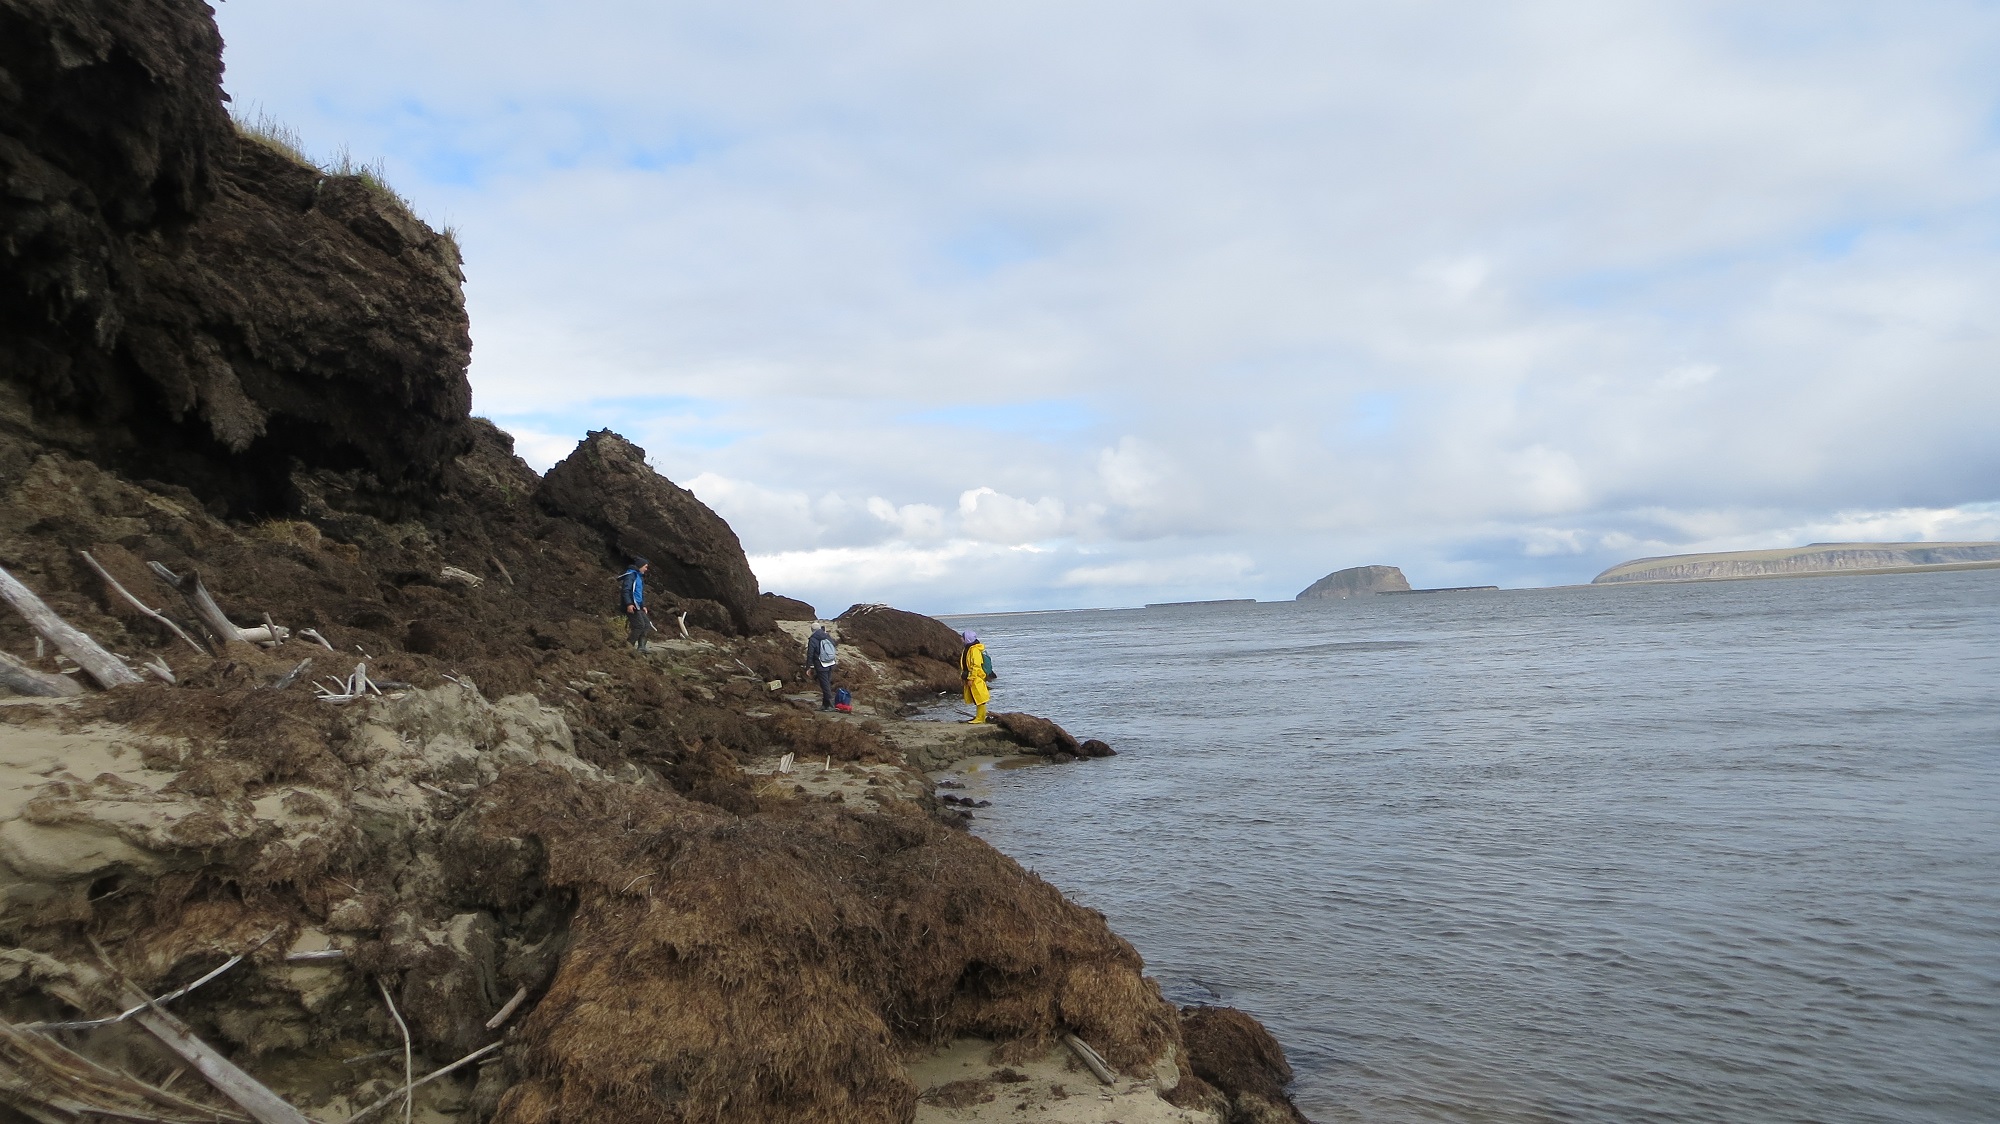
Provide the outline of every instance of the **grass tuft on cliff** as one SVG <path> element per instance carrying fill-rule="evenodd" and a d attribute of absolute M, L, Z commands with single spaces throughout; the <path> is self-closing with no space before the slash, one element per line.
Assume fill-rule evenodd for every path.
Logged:
<path fill-rule="evenodd" d="M 381 158 L 369 163 L 356 159 L 345 145 L 330 162 L 322 163 L 306 154 L 303 137 L 296 131 L 258 106 L 240 113 L 232 112 L 231 117 L 240 136 L 257 142 L 305 166 L 330 176 L 353 176 L 386 201 L 392 202 L 414 217 L 417 209 L 388 182 L 385 163 Z M 437 231 L 459 261 L 463 260 L 456 228 L 449 224 L 437 224 Z"/>
<path fill-rule="evenodd" d="M 305 153 L 302 138 L 295 130 L 273 117 L 260 106 L 241 114 L 232 113 L 231 118 L 240 136 L 257 141 L 305 166 L 316 168 L 321 167 Z"/>

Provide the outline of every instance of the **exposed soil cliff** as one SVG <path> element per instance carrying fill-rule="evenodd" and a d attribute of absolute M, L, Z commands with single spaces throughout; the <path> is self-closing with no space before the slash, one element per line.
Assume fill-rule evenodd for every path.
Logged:
<path fill-rule="evenodd" d="M 0 1 L 0 359 L 25 408 L 14 420 L 47 445 L 90 458 L 133 477 L 182 484 L 219 509 L 239 514 L 279 513 L 298 503 L 289 479 L 296 468 L 368 472 L 371 500 L 407 500 L 432 489 L 439 469 L 467 447 L 469 341 L 456 248 L 359 177 L 325 175 L 236 132 L 220 103 L 219 42 L 203 3 L 76 3 Z"/>
<path fill-rule="evenodd" d="M 455 249 L 367 181 L 328 175 L 234 131 L 219 104 L 219 43 L 206 6 L 177 0 L 0 1 L 0 565 L 110 651 L 174 677 L 70 700 L 0 700 L 0 1111 L 46 1120 L 245 1118 L 142 1026 L 153 1014 L 88 1029 L 31 1025 L 101 1018 L 225 969 L 166 1007 L 206 1044 L 315 1119 L 337 1120 L 402 1088 L 406 1066 L 419 1075 L 476 1052 L 479 1057 L 413 1094 L 424 1120 L 911 1121 L 927 1088 L 910 1064 L 933 1048 L 980 1039 L 995 1063 L 1048 1065 L 1063 1035 L 1079 1035 L 1113 1067 L 1128 1121 L 1241 1117 L 1233 1101 L 1167 1106 L 1188 1060 L 1181 1020 L 1106 923 L 984 844 L 910 766 L 918 742 L 875 721 L 937 678 L 938 622 L 900 621 L 914 649 L 885 632 L 841 665 L 864 715 L 833 720 L 768 685 L 797 678 L 798 638 L 777 628 L 732 531 L 615 434 L 597 433 L 559 470 L 539 479 L 491 424 L 468 417 L 467 338 Z M 619 643 L 612 582 L 621 551 L 644 553 L 692 628 L 639 655 Z M 0 649 L 45 675 L 70 671 L 13 612 L 0 611 Z M 197 575 L 231 619 L 205 631 L 184 597 Z"/>

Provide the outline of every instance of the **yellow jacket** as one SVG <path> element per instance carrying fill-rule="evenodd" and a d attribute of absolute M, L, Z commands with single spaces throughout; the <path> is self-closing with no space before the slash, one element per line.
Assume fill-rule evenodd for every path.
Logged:
<path fill-rule="evenodd" d="M 967 646 L 961 656 L 961 674 L 964 684 L 963 701 L 977 705 L 987 703 L 990 699 L 987 679 L 985 649 L 983 643 L 976 642 Z"/>

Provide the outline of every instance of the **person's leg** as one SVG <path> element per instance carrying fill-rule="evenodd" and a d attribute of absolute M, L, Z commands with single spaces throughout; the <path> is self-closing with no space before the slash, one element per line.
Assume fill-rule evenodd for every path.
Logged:
<path fill-rule="evenodd" d="M 987 722 L 987 703 L 981 702 L 976 705 L 976 713 L 975 718 L 970 721 L 974 724 L 982 724 Z"/>
<path fill-rule="evenodd" d="M 822 710 L 829 710 L 833 708 L 834 700 L 832 682 L 832 672 L 830 667 L 818 666 L 815 671 L 822 693 Z"/>

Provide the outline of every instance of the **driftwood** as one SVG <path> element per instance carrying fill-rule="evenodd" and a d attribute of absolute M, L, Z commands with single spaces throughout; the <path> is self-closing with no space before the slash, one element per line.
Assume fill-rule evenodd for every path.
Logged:
<path fill-rule="evenodd" d="M 292 669 L 278 680 L 273 683 L 273 688 L 279 690 L 286 689 L 291 685 L 306 671 L 311 667 L 313 660 L 309 657 L 304 659 Z"/>
<path fill-rule="evenodd" d="M 311 1124 L 307 1117 L 198 1038 L 176 1017 L 156 1007 L 148 1007 L 133 1019 L 195 1069 L 219 1091 L 260 1124 Z"/>
<path fill-rule="evenodd" d="M 326 679 L 326 685 L 316 684 L 319 700 L 338 704 L 342 704 L 366 698 L 371 691 L 379 696 L 382 692 L 368 678 L 365 662 L 357 664 L 352 674 L 344 682 L 331 676 Z"/>
<path fill-rule="evenodd" d="M 332 644 L 320 633 L 316 629 L 308 627 L 299 630 L 298 635 L 302 638 L 311 640 L 330 651 L 336 650 Z"/>
<path fill-rule="evenodd" d="M 407 1083 L 405 1087 L 394 1091 L 356 1112 L 347 1118 L 346 1124 L 354 1124 L 379 1109 L 391 1103 L 399 1096 L 408 1098 L 414 1089 L 456 1070 L 500 1048 L 504 1042 L 493 1042 L 419 1079 Z"/>
<path fill-rule="evenodd" d="M 288 952 L 284 958 L 286 963 L 307 963 L 341 961 L 347 957 L 347 950 L 339 948 L 330 948 L 326 949 Z"/>
<path fill-rule="evenodd" d="M 226 653 L 229 643 L 242 641 L 242 630 L 227 618 L 206 588 L 197 570 L 184 575 L 177 575 L 164 565 L 156 561 L 149 561 L 148 566 L 164 581 L 181 594 L 188 607 L 209 635 L 211 651 L 218 656 Z"/>
<path fill-rule="evenodd" d="M 275 624 L 268 613 L 262 614 L 262 624 L 245 628 L 237 625 L 227 617 L 206 587 L 198 571 L 191 570 L 187 575 L 178 575 L 159 561 L 149 561 L 148 567 L 167 584 L 178 591 L 211 639 L 210 650 L 217 655 L 225 654 L 229 644 L 238 641 L 273 647 L 290 639 L 291 630 Z M 302 632 L 330 650 L 333 646 L 317 633 L 309 629 Z"/>
<path fill-rule="evenodd" d="M 108 689 L 139 682 L 141 678 L 116 657 L 109 653 L 88 636 L 68 624 L 36 595 L 4 569 L 0 567 L 0 598 L 4 598 L 24 617 L 37 633 L 45 637 L 94 679 L 101 687 Z"/>
<path fill-rule="evenodd" d="M 1066 1034 L 1063 1039 L 1065 1043 L 1078 1058 L 1104 1085 L 1113 1085 L 1117 1082 L 1115 1075 L 1097 1052 L 1074 1034 Z"/>
<path fill-rule="evenodd" d="M 163 659 L 157 657 L 141 665 L 142 669 L 152 674 L 171 686 L 176 683 L 177 679 L 171 668 Z"/>
<path fill-rule="evenodd" d="M 405 1101 L 405 1121 L 409 1124 L 413 1114 L 413 1091 L 415 1087 L 411 1039 L 406 1023 L 397 1008 L 384 981 L 377 976 L 378 987 L 402 1036 L 405 1067 L 405 1085 L 401 1092 Z M 350 1121 L 376 1106 L 371 1106 L 354 1115 Z M 393 1092 L 380 1103 L 386 1103 L 394 1097 Z"/>
<path fill-rule="evenodd" d="M 72 697 L 84 694 L 84 688 L 67 676 L 49 674 L 31 668 L 7 653 L 0 653 L 0 686 L 19 695 L 50 698 Z"/>
<path fill-rule="evenodd" d="M 108 585 L 115 592 L 144 615 L 163 625 L 197 652 L 206 654 L 204 649 L 176 623 L 142 602 L 131 593 L 92 556 L 89 551 L 80 551 L 82 558 Z"/>
<path fill-rule="evenodd" d="M 505 581 L 508 586 L 512 587 L 516 584 L 509 571 L 497 556 L 492 556 L 489 559 Z"/>
<path fill-rule="evenodd" d="M 504 1024 L 526 999 L 528 994 L 528 988 L 523 984 L 500 1010 L 485 1023 L 486 1029 L 493 1030 Z"/>
<path fill-rule="evenodd" d="M 96 1062 L 58 1042 L 0 1020 L 0 1103 L 37 1122 L 70 1122 L 107 1119 L 151 1122 L 155 1124 L 253 1124 L 251 1116 L 189 1100 Z"/>
<path fill-rule="evenodd" d="M 438 576 L 439 582 L 463 585 L 470 588 L 476 588 L 484 584 L 484 578 L 474 573 L 452 565 L 444 565 Z"/>

